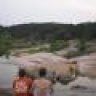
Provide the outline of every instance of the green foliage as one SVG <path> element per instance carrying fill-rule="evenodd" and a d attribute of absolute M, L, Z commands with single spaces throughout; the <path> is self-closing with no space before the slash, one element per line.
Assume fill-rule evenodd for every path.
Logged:
<path fill-rule="evenodd" d="M 50 48 L 50 50 L 51 52 L 61 50 L 59 49 L 63 49 L 68 46 L 67 40 L 66 42 L 63 40 L 56 40 L 56 41 L 51 43 Z"/>
<path fill-rule="evenodd" d="M 1 55 L 7 53 L 9 54 L 8 50 L 10 50 L 12 43 L 10 37 L 10 35 L 12 39 L 13 37 L 15 41 L 14 44 L 14 46 L 20 48 L 25 47 L 29 47 L 34 44 L 35 45 L 40 45 L 47 43 L 47 44 L 51 44 L 49 49 L 44 47 L 34 50 L 32 49 L 28 51 L 30 52 L 35 52 L 46 51 L 50 51 L 52 52 L 57 51 L 63 49 L 67 46 L 68 46 L 67 40 L 79 40 L 77 47 L 79 51 L 77 52 L 79 53 L 74 52 L 68 53 L 68 57 L 73 56 L 80 54 L 84 54 L 86 51 L 86 41 L 96 39 L 96 23 L 86 23 L 74 25 L 72 24 L 63 24 L 49 23 L 45 23 L 43 24 L 22 24 L 8 27 L 4 27 L 0 26 L 0 53 Z M 22 39 L 22 42 L 21 43 L 17 41 L 21 41 Z M 30 44 L 28 43 L 25 42 L 30 42 Z"/>
<path fill-rule="evenodd" d="M 22 24 L 14 26 L 6 27 L 8 28 L 3 28 L 1 27 L 2 30 L 5 29 L 11 34 L 13 38 L 18 39 L 24 39 L 25 41 L 29 41 L 33 43 L 39 42 L 40 43 L 47 43 L 45 42 L 49 43 L 53 41 L 54 40 L 67 40 L 71 39 L 69 40 L 76 39 L 87 39 L 85 40 L 95 39 L 96 37 L 96 23 L 86 23 L 74 25 L 72 24 L 61 24 L 51 23 L 37 24 L 33 23 L 35 24 Z"/>
<path fill-rule="evenodd" d="M 72 58 L 80 55 L 79 51 L 74 52 L 76 51 L 68 51 L 70 52 L 66 52 L 68 53 L 63 56 L 67 58 Z"/>
<path fill-rule="evenodd" d="M 39 52 L 49 52 L 49 47 L 47 47 L 43 45 L 38 45 L 40 46 L 35 46 L 28 50 L 28 53 L 32 53 L 31 54 Z"/>
<path fill-rule="evenodd" d="M 86 43 L 87 42 L 83 39 L 79 39 L 81 40 L 78 40 L 77 48 L 78 48 L 79 53 L 84 54 L 86 51 L 86 46 L 87 48 Z"/>
<path fill-rule="evenodd" d="M 2 32 L 4 33 L 0 34 L 0 56 L 5 54 L 8 55 L 9 55 L 10 52 L 9 52 L 12 46 L 11 36 L 8 34 L 6 33 L 8 32 Z"/>

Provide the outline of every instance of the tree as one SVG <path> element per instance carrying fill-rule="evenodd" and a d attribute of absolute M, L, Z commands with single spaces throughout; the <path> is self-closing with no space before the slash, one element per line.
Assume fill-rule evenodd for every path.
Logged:
<path fill-rule="evenodd" d="M 9 53 L 10 55 L 10 50 L 12 47 L 12 39 L 10 33 L 9 35 L 7 31 L 6 31 L 1 34 L 0 35 L 0 56 L 4 55 L 5 53 L 8 58 Z"/>
<path fill-rule="evenodd" d="M 68 42 L 63 40 L 55 40 L 55 41 L 51 43 L 50 47 L 50 51 L 54 52 L 52 51 L 58 51 L 62 49 L 63 49 L 68 46 Z"/>
<path fill-rule="evenodd" d="M 78 45 L 77 45 L 79 53 L 82 54 L 84 54 L 86 50 L 86 41 L 83 39 L 79 39 L 78 41 Z"/>

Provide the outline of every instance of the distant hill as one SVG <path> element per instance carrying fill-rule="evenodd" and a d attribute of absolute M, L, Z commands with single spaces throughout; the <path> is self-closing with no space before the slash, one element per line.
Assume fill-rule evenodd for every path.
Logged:
<path fill-rule="evenodd" d="M 82 38 L 87 40 L 94 39 L 96 38 L 96 23 L 84 23 L 75 25 L 71 24 L 65 24 L 49 23 L 37 24 L 33 23 L 35 24 L 31 23 L 33 24 L 21 24 L 13 26 L 8 27 L 4 27 L 0 26 L 0 35 L 2 31 L 6 31 L 11 34 L 12 37 L 16 39 L 23 39 L 27 41 L 36 42 L 51 42 L 55 40 L 64 40 L 69 39 L 67 40 L 72 39 L 82 39 Z"/>

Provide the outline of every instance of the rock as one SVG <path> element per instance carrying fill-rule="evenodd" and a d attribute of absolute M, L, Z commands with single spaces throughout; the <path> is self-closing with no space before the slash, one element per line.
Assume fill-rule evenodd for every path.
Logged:
<path fill-rule="evenodd" d="M 89 89 L 85 86 L 77 85 L 71 87 L 72 90 L 76 89 L 77 91 L 77 89 L 82 90 L 84 90 Z"/>
<path fill-rule="evenodd" d="M 90 54 L 85 56 L 81 56 L 76 58 L 70 59 L 76 61 L 77 61 L 78 67 L 81 75 L 91 77 L 93 78 L 94 76 L 96 79 L 96 53 L 92 54 Z"/>
<path fill-rule="evenodd" d="M 16 59 L 18 60 L 16 62 L 19 64 L 17 65 L 23 66 L 28 69 L 35 69 L 33 68 L 38 69 L 42 68 L 40 67 L 45 67 L 48 71 L 52 71 L 53 73 L 53 71 L 57 73 L 58 74 L 69 74 L 70 66 L 73 66 L 70 64 L 68 64 L 68 59 L 64 58 L 60 56 L 58 56 L 52 53 L 37 53 L 30 55 L 31 54 L 24 56 L 22 56 Z"/>

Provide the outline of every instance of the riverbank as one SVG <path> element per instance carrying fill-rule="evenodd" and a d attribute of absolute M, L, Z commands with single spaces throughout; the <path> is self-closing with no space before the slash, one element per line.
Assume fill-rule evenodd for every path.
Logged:
<path fill-rule="evenodd" d="M 54 95 L 52 96 L 96 96 L 96 83 L 95 85 L 96 80 L 94 83 L 93 80 L 89 80 L 91 81 L 88 83 L 89 79 L 87 77 L 86 80 L 83 78 L 85 77 L 81 77 L 79 78 L 74 82 L 73 82 L 74 84 L 75 82 L 74 87 L 75 85 L 76 84 L 79 84 L 81 87 L 73 89 L 72 88 L 69 83 L 69 85 L 63 85 L 59 83 L 57 83 L 53 86 L 54 90 Z M 12 89 L 3 89 L 1 90 L 0 91 L 0 96 L 12 96 Z M 92 83 L 92 85 L 89 84 Z M 85 81 L 83 81 L 84 79 Z M 78 81 L 78 83 L 76 82 Z"/>
<path fill-rule="evenodd" d="M 9 89 L 5 88 L 4 89 L 0 89 L 0 96 L 12 96 L 12 89 L 7 88 Z"/>
<path fill-rule="evenodd" d="M 52 65 L 52 64 L 56 66 L 57 64 L 60 68 L 60 64 L 65 64 L 67 65 L 65 61 L 67 61 L 64 58 L 60 59 L 62 57 L 55 56 L 51 54 L 52 55 L 45 54 L 45 52 L 42 56 L 42 53 L 38 53 L 40 54 L 35 54 L 35 56 L 27 54 L 25 55 L 20 56 L 22 57 L 18 57 L 14 58 L 14 61 L 13 58 L 8 59 L 10 60 L 13 60 L 12 63 L 10 64 L 8 64 L 7 60 L 3 59 L 5 58 L 0 59 L 0 77 L 1 75 L 0 80 L 0 87 L 2 87 L 1 89 L 0 90 L 0 96 L 12 96 L 12 90 L 7 87 L 6 87 L 8 83 L 11 89 L 12 86 L 12 80 L 14 79 L 12 79 L 14 75 L 16 75 L 18 69 L 17 68 L 15 64 L 14 66 L 14 62 L 18 60 L 16 59 L 17 58 L 24 61 L 25 59 L 29 61 L 30 63 L 34 63 L 40 65 L 40 63 L 41 61 L 41 64 L 45 64 L 45 66 L 47 62 L 51 67 Z M 56 83 L 56 85 L 54 87 L 55 96 L 96 96 L 96 82 L 95 77 L 93 80 L 88 78 L 89 77 L 84 77 L 77 79 L 68 85 L 63 85 L 59 83 L 60 84 Z M 90 63 L 87 67 L 88 61 L 88 60 L 91 61 L 95 60 L 96 54 L 95 53 L 93 54 L 79 58 L 75 58 L 73 59 L 78 60 L 79 63 L 85 65 L 86 66 L 81 66 L 81 70 L 82 69 L 85 71 L 81 71 L 87 73 L 85 74 L 90 74 L 85 72 L 86 72 L 87 69 L 85 68 L 92 68 L 95 70 L 94 68 L 95 64 L 96 63 L 92 64 L 91 64 L 92 62 L 88 62 Z M 77 87 L 75 87 L 75 90 L 69 89 L 73 87 L 71 87 L 71 86 L 75 86 L 77 86 Z M 81 86 L 81 88 L 80 88 L 76 88 L 78 87 L 78 83 L 79 85 L 79 87 Z M 22 63 L 21 64 L 25 62 L 22 62 L 22 61 L 20 62 Z M 90 70 L 88 69 L 89 72 L 90 72 L 91 69 Z M 90 65 L 94 65 L 93 67 Z M 80 61 L 83 61 L 81 63 L 80 62 Z M 28 62 L 24 63 L 27 64 Z M 3 88 L 2 86 L 3 85 L 4 85 Z M 64 61 L 61 60 L 63 59 Z M 83 90 L 81 89 L 84 88 Z M 19 64 L 20 60 L 19 62 L 18 62 Z M 95 62 L 96 62 L 96 61 L 93 61 Z M 49 68 L 51 68 L 50 66 Z M 22 58 L 24 59 L 21 59 Z M 58 61 L 60 62 L 57 62 Z M 70 85 L 72 85 L 70 86 L 69 85 Z M 83 86 L 85 87 L 82 87 Z"/>

